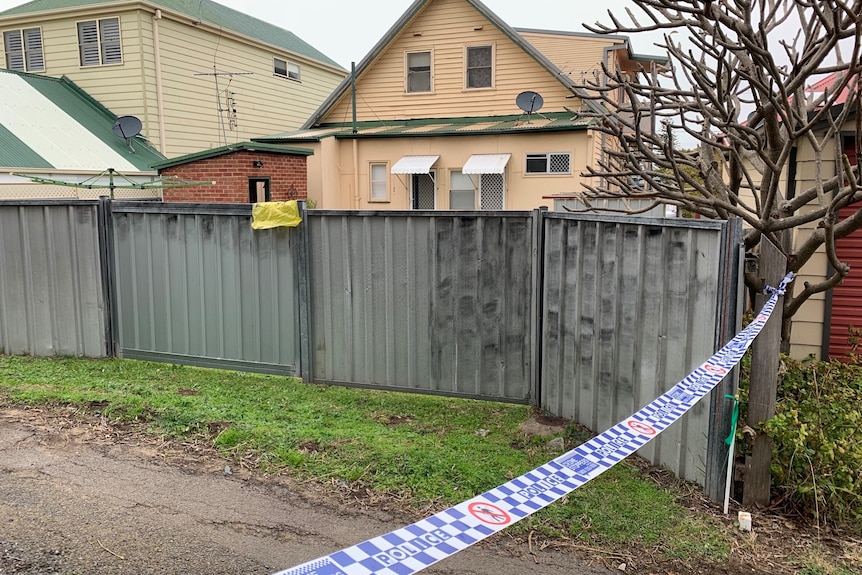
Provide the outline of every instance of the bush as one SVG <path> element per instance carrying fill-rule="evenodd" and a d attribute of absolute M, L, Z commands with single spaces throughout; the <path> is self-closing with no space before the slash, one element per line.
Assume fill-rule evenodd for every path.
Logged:
<path fill-rule="evenodd" d="M 778 389 L 776 415 L 765 424 L 765 431 L 773 440 L 772 473 L 778 500 L 782 500 L 794 510 L 819 521 L 835 524 L 849 524 L 857 531 L 862 531 L 862 399 L 862 364 L 806 360 L 801 362 L 784 357 L 786 369 Z"/>

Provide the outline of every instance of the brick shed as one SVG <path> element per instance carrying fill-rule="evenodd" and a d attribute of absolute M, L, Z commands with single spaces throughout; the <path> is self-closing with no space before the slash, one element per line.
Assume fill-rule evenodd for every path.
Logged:
<path fill-rule="evenodd" d="M 170 202 L 235 203 L 252 203 L 266 201 L 282 201 L 307 198 L 307 175 L 306 158 L 314 152 L 309 149 L 250 142 L 243 142 L 178 157 L 152 165 L 162 177 L 174 176 L 186 181 L 210 181 L 215 183 L 210 185 L 170 188 L 163 189 L 163 201 Z"/>

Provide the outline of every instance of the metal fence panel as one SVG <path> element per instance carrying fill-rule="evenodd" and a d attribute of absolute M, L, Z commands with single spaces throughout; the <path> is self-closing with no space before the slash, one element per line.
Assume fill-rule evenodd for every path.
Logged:
<path fill-rule="evenodd" d="M 101 357 L 106 356 L 105 337 L 105 321 L 97 222 L 97 203 L 91 202 L 12 201 L 0 203 L 0 352 L 10 354 L 25 354 L 37 356 L 66 355 Z"/>
<path fill-rule="evenodd" d="M 573 419 L 598 433 L 608 428 L 662 394 L 712 354 L 717 347 L 718 316 L 725 223 L 605 216 L 546 214 L 545 231 L 541 407 L 558 416 Z M 638 453 L 654 463 L 667 466 L 681 477 L 705 483 L 707 438 L 710 427 L 710 403 L 702 402 Z"/>
<path fill-rule="evenodd" d="M 115 305 L 117 310 L 119 354 L 126 357 L 294 375 L 298 373 L 298 335 L 296 285 L 292 245 L 297 231 L 291 229 L 251 230 L 250 205 L 223 206 L 121 202 L 113 204 L 113 234 L 116 274 Z"/>
<path fill-rule="evenodd" d="M 531 398 L 531 323 L 533 222 L 530 212 L 473 213 L 469 212 L 338 212 L 312 211 L 307 219 L 310 228 L 312 365 L 314 380 L 526 402 Z"/>

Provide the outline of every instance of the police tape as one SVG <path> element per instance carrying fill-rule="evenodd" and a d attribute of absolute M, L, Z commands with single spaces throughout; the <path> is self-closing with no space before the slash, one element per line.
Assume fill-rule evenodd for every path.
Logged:
<path fill-rule="evenodd" d="M 740 360 L 773 312 L 778 300 L 794 276 L 790 272 L 776 288 L 767 287 L 770 298 L 752 322 L 716 353 L 668 391 L 643 408 L 606 431 L 559 457 L 527 473 L 471 499 L 407 526 L 298 566 L 278 572 L 274 575 L 410 575 L 430 566 L 480 541 L 556 501 L 599 475 L 639 449 L 678 419 L 716 386 Z"/>

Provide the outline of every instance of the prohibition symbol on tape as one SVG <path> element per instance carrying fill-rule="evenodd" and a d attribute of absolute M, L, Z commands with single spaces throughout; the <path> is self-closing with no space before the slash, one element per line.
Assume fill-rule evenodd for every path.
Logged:
<path fill-rule="evenodd" d="M 703 364 L 703 369 L 709 372 L 721 375 L 726 375 L 729 371 L 723 367 L 717 366 L 707 363 Z"/>
<path fill-rule="evenodd" d="M 474 502 L 468 505 L 468 511 L 476 518 L 485 523 L 493 525 L 505 525 L 511 522 L 511 518 L 509 514 L 501 508 L 489 503 L 483 502 Z"/>
<path fill-rule="evenodd" d="M 757 320 L 766 322 L 769 318 L 769 316 L 761 314 L 756 317 Z"/>
<path fill-rule="evenodd" d="M 640 421 L 632 419 L 626 420 L 626 425 L 635 431 L 644 435 L 652 436 L 657 434 L 657 430 L 650 425 Z"/>

